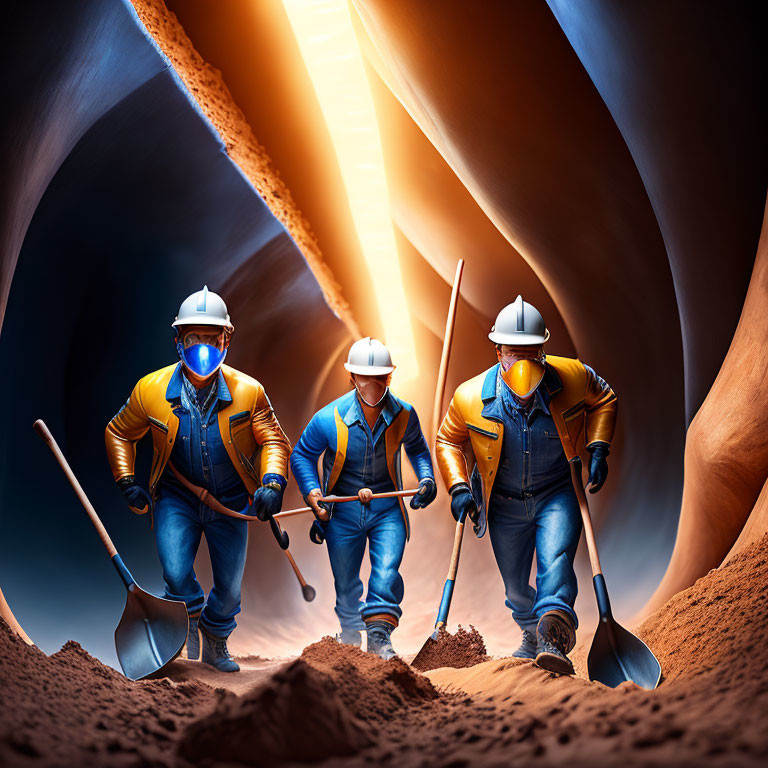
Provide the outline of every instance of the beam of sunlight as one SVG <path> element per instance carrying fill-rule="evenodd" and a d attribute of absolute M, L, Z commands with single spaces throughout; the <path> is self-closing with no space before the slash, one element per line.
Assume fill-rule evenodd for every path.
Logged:
<path fill-rule="evenodd" d="M 349 202 L 351 213 L 372 284 L 385 338 L 397 368 L 395 373 L 399 384 L 417 378 L 419 372 L 410 310 L 407 303 L 390 211 L 382 148 L 373 100 L 346 0 L 282 0 L 316 94 L 333 143 Z"/>

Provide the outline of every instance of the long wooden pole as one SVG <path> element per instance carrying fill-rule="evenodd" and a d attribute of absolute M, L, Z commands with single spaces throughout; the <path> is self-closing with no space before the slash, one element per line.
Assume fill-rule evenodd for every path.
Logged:
<path fill-rule="evenodd" d="M 457 264 L 447 319 L 440 365 L 436 388 L 432 428 L 432 438 L 436 441 L 442 414 L 442 407 L 449 363 L 456 315 L 464 264 L 464 260 L 460 259 Z M 448 616 L 452 599 L 459 562 L 465 524 L 465 515 L 456 522 L 454 539 L 448 573 L 444 586 L 435 626 L 435 632 L 431 638 L 436 639 L 437 632 L 447 624 Z"/>
<path fill-rule="evenodd" d="M 0 615 L 6 622 L 21 638 L 25 642 L 30 645 L 34 645 L 33 641 L 28 636 L 12 612 L 3 594 L 2 589 L 0 589 Z"/>
<path fill-rule="evenodd" d="M 575 458 L 570 461 L 572 480 L 575 492 L 579 503 L 585 535 L 593 576 L 602 575 L 602 570 L 595 536 L 584 486 L 582 484 L 582 464 L 580 458 Z"/>
<path fill-rule="evenodd" d="M 384 492 L 371 494 L 373 499 L 382 498 L 412 497 L 419 494 L 419 488 L 399 491 Z M 358 499 L 358 495 L 342 496 L 336 496 L 332 495 L 318 499 L 322 502 L 333 503 L 338 503 L 354 501 Z M 276 518 L 284 518 L 313 511 L 311 507 L 307 506 L 305 507 L 282 511 L 273 516 Z"/>
<path fill-rule="evenodd" d="M 96 529 L 100 538 L 112 559 L 117 553 L 116 548 L 92 505 L 47 426 L 41 419 L 34 422 L 33 428 L 43 439 L 47 443 L 76 493 L 89 518 Z"/>
<path fill-rule="evenodd" d="M 446 323 L 444 339 L 436 387 L 432 424 L 432 438 L 435 440 L 442 416 L 442 406 L 451 351 L 453 335 L 461 281 L 464 265 L 464 260 L 460 258 L 457 264 Z"/>

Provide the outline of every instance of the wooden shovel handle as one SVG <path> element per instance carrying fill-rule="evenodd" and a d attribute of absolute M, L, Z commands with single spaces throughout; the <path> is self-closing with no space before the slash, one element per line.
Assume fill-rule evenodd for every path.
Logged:
<path fill-rule="evenodd" d="M 287 548 L 284 552 L 302 588 L 306 587 L 307 583 L 302 574 L 295 560 L 290 551 Z"/>
<path fill-rule="evenodd" d="M 97 531 L 100 538 L 111 558 L 117 554 L 117 550 L 98 516 L 58 445 L 47 426 L 42 420 L 37 420 L 32 426 L 41 438 L 47 443 L 76 493 L 87 514 Z"/>
<path fill-rule="evenodd" d="M 451 580 L 455 580 L 459 564 L 461 549 L 466 517 L 462 517 L 456 524 L 453 547 L 452 552 L 447 579 Z"/>
<path fill-rule="evenodd" d="M 419 494 L 419 488 L 398 491 L 375 493 L 372 496 L 373 499 L 382 498 L 411 497 Z M 333 503 L 338 503 L 354 501 L 358 500 L 357 495 L 351 496 L 336 496 L 332 495 L 318 499 L 322 502 Z M 305 507 L 282 511 L 274 516 L 276 518 L 283 518 L 313 511 L 311 507 L 307 506 Z"/>
<path fill-rule="evenodd" d="M 398 498 L 415 496 L 419 494 L 419 488 L 396 491 L 375 493 L 371 495 L 373 499 L 382 498 Z M 330 496 L 322 497 L 319 501 L 332 503 L 335 502 L 346 502 L 359 500 L 357 495 L 339 496 L 332 495 Z"/>
<path fill-rule="evenodd" d="M 432 423 L 432 440 L 436 438 L 442 415 L 442 405 L 452 344 L 452 339 L 454 330 L 457 306 L 460 292 L 460 287 L 464 264 L 464 259 L 459 259 L 456 269 L 447 318 L 440 364 L 437 381 Z"/>
<path fill-rule="evenodd" d="M 590 560 L 593 576 L 602 575 L 602 570 L 586 495 L 584 486 L 582 484 L 582 464 L 581 460 L 578 456 L 570 460 L 571 475 L 574 488 L 579 503 Z"/>

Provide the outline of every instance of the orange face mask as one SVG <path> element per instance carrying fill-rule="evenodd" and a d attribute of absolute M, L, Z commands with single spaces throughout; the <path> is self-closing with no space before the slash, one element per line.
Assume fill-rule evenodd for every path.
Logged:
<path fill-rule="evenodd" d="M 499 355 L 502 378 L 514 394 L 521 399 L 525 399 L 531 396 L 540 384 L 544 376 L 545 368 L 544 363 L 537 359 L 519 359 L 513 355 Z"/>

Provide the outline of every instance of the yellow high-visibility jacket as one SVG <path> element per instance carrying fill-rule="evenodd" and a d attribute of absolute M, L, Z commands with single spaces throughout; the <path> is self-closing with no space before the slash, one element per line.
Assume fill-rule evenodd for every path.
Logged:
<path fill-rule="evenodd" d="M 219 411 L 217 415 L 220 434 L 230 459 L 251 496 L 261 485 L 261 480 L 265 474 L 272 473 L 288 478 L 288 462 L 291 446 L 277 419 L 263 386 L 253 378 L 224 364 L 221 370 L 232 400 L 230 404 Z M 105 438 L 108 458 L 115 480 L 134 474 L 136 450 L 136 442 L 151 430 L 154 452 L 150 475 L 150 493 L 154 498 L 158 482 L 171 455 L 180 420 L 173 412 L 171 403 L 166 396 L 169 384 L 180 362 L 151 373 L 139 380 L 126 403 L 106 427 Z"/>
<path fill-rule="evenodd" d="M 469 483 L 482 499 L 475 498 L 482 505 L 478 536 L 483 536 L 486 527 L 489 497 L 497 473 L 503 442 L 503 422 L 485 418 L 486 407 L 496 398 L 496 385 L 499 364 L 460 385 L 455 392 L 436 437 L 436 459 L 447 490 L 459 483 Z M 588 366 L 575 359 L 547 355 L 545 373 L 541 386 L 545 386 L 550 400 L 549 406 L 567 460 L 577 456 L 584 448 L 597 441 L 611 444 L 617 413 L 617 396 L 607 383 Z M 470 466 L 478 483 L 470 481 Z"/>

